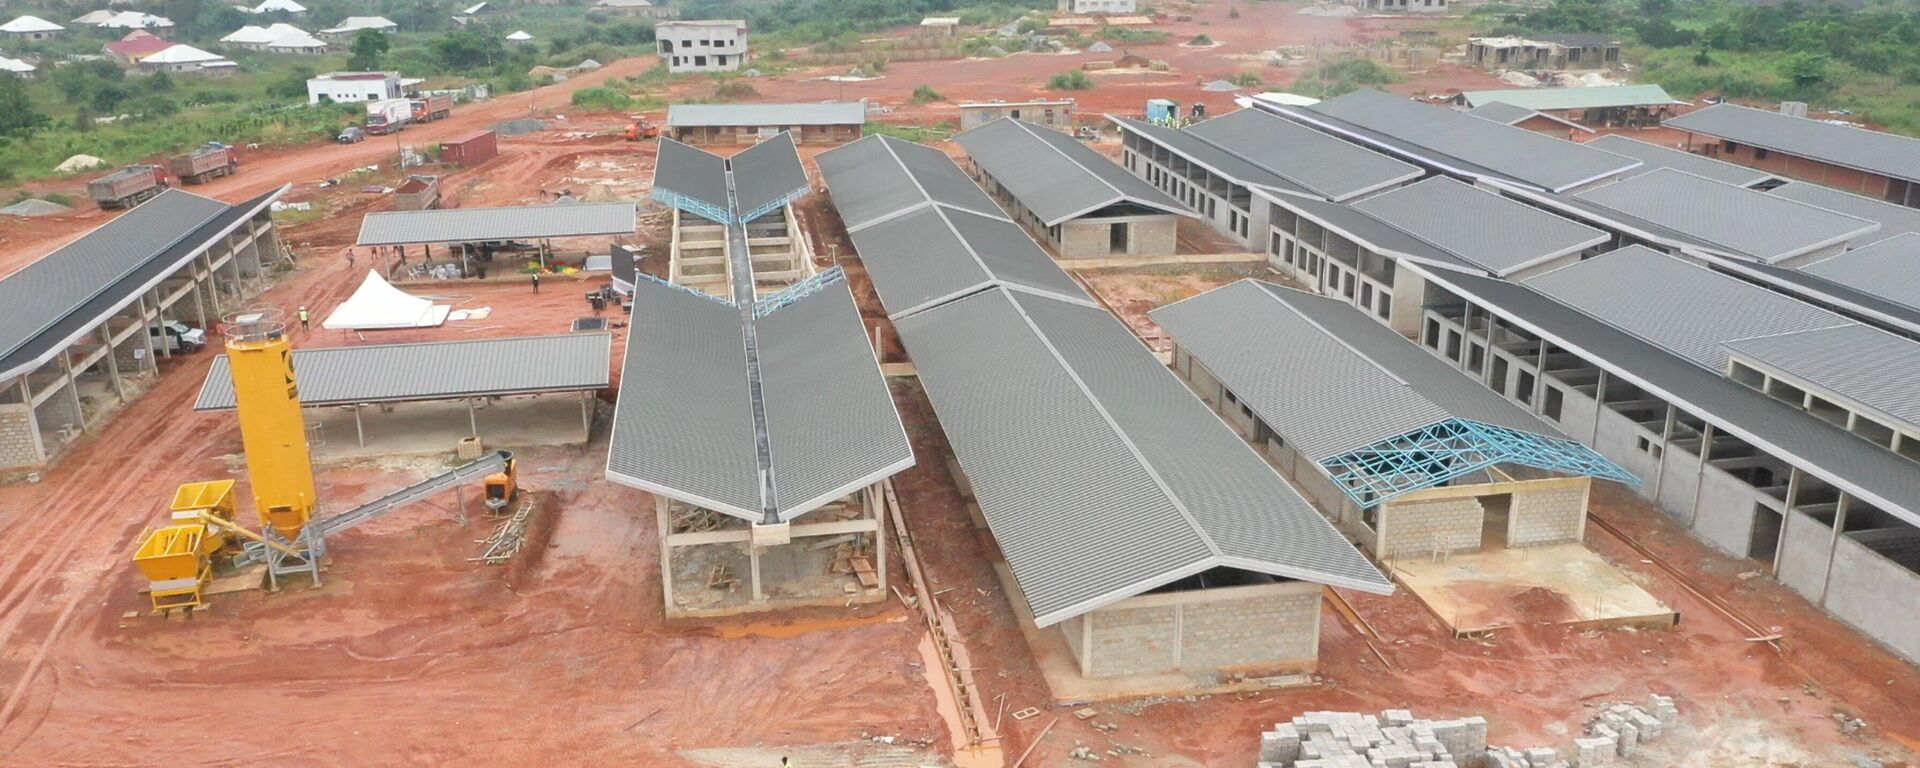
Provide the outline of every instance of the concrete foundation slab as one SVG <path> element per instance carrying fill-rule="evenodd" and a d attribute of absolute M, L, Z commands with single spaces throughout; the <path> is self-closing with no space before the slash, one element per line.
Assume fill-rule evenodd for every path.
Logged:
<path fill-rule="evenodd" d="M 1677 623 L 1679 614 L 1628 579 L 1623 573 L 1579 543 L 1519 549 L 1490 549 L 1426 561 L 1410 558 L 1393 562 L 1390 575 L 1415 595 L 1459 637 L 1505 627 L 1532 624 L 1563 624 L 1598 628 L 1619 626 L 1670 627 Z"/>
<path fill-rule="evenodd" d="M 403 454 L 451 453 L 460 440 L 478 433 L 487 448 L 501 447 L 578 444 L 586 442 L 588 433 L 580 395 L 557 395 L 499 399 L 474 408 L 470 417 L 466 401 L 445 401 L 363 406 L 357 426 L 354 410 L 345 407 L 306 410 L 313 458 L 317 462 Z"/>

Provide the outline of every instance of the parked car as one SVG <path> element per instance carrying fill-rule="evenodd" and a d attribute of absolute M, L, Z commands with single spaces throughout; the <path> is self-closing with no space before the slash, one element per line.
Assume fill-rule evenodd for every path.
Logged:
<path fill-rule="evenodd" d="M 357 143 L 365 140 L 366 136 L 364 129 L 358 126 L 348 126 L 337 137 L 338 143 Z"/>
<path fill-rule="evenodd" d="M 167 321 L 155 326 L 149 326 L 149 334 L 155 340 L 156 346 L 161 346 L 168 351 L 186 353 L 196 352 L 205 347 L 206 337 L 204 330 L 191 327 L 176 321 Z"/>

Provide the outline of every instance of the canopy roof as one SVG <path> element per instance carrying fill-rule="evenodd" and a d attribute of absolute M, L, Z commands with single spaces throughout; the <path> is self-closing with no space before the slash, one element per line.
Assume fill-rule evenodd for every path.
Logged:
<path fill-rule="evenodd" d="M 295 349 L 292 360 L 298 374 L 301 403 L 309 407 L 385 402 L 424 401 L 603 389 L 609 385 L 611 336 L 603 332 L 434 342 Z M 236 407 L 229 360 L 224 354 L 214 359 L 193 410 L 226 410 Z"/>
<path fill-rule="evenodd" d="M 431 300 L 410 295 L 391 285 L 375 271 L 369 270 L 360 287 L 328 316 L 322 325 L 328 330 L 370 330 L 435 327 L 444 323 L 451 309 L 450 305 L 436 305 Z"/>
<path fill-rule="evenodd" d="M 364 216 L 357 245 L 394 245 L 431 243 L 478 242 L 587 236 L 629 235 L 635 231 L 635 204 L 629 201 L 555 206 L 551 205 L 377 212 Z"/>

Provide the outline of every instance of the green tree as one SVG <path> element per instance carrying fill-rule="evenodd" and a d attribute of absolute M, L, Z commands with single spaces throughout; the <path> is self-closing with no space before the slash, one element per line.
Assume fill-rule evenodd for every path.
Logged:
<path fill-rule="evenodd" d="M 364 29 L 357 34 L 351 45 L 351 53 L 347 66 L 352 71 L 377 71 L 390 48 L 390 42 L 387 35 L 376 30 Z"/>
<path fill-rule="evenodd" d="M 313 68 L 306 65 L 296 65 L 281 77 L 276 79 L 267 85 L 267 93 L 271 96 L 290 100 L 297 99 L 304 99 L 308 94 L 306 82 L 315 76 Z"/>
<path fill-rule="evenodd" d="M 911 101 L 916 104 L 923 104 L 938 101 L 946 101 L 945 97 L 929 85 L 923 84 L 916 87 L 911 96 Z"/>
<path fill-rule="evenodd" d="M 1782 62 L 1781 71 L 1798 88 L 1809 88 L 1826 82 L 1829 76 L 1828 70 L 1829 58 L 1826 54 L 1804 51 L 1798 51 L 1788 55 Z"/>
<path fill-rule="evenodd" d="M 1094 87 L 1093 81 L 1082 71 L 1076 69 L 1053 76 L 1049 81 L 1048 86 L 1049 90 L 1086 90 Z"/>
<path fill-rule="evenodd" d="M 175 85 L 169 74 L 165 70 L 155 72 L 146 79 L 144 85 L 149 92 L 158 93 L 168 93 L 174 90 Z"/>
<path fill-rule="evenodd" d="M 455 70 L 471 70 L 491 65 L 506 58 L 505 46 L 497 36 L 483 34 L 478 30 L 463 28 L 440 36 L 430 43 L 429 48 L 434 59 L 445 68 Z"/>
<path fill-rule="evenodd" d="M 37 110 L 29 97 L 27 90 L 20 78 L 0 75 L 0 137 L 15 138 L 27 138 L 34 132 L 47 127 L 49 120 L 48 116 Z"/>

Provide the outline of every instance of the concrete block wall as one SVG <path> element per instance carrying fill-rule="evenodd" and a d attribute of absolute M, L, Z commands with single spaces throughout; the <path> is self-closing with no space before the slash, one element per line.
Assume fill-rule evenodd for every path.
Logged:
<path fill-rule="evenodd" d="M 0 467 L 29 466 L 39 464 L 39 456 L 33 433 L 29 405 L 16 404 L 0 404 Z"/>
<path fill-rule="evenodd" d="M 1317 656 L 1323 586 L 1306 582 L 1275 583 L 1136 596 L 1059 625 L 1088 677 L 1115 677 L 1242 667 L 1281 667 L 1311 668 Z"/>
<path fill-rule="evenodd" d="M 1692 513 L 1698 492 L 1701 473 L 1701 462 L 1698 456 L 1677 446 L 1669 445 L 1663 452 L 1659 477 L 1650 479 L 1658 484 L 1656 506 L 1672 515 L 1683 517 Z"/>
<path fill-rule="evenodd" d="M 1588 489 L 1584 487 L 1561 487 L 1517 492 L 1513 493 L 1506 544 L 1510 547 L 1538 546 L 1581 541 L 1587 509 Z"/>
<path fill-rule="evenodd" d="M 71 396 L 63 390 L 50 396 L 36 408 L 35 415 L 44 436 L 56 431 L 69 424 L 77 430 L 81 425 L 81 416 Z M 43 393 L 35 392 L 36 397 Z"/>
<path fill-rule="evenodd" d="M 1177 252 L 1177 235 L 1179 218 L 1170 214 L 1131 221 L 1127 247 L 1129 255 L 1146 256 L 1163 256 L 1172 255 Z"/>
<path fill-rule="evenodd" d="M 1477 550 L 1481 544 L 1484 510 L 1476 499 L 1469 497 L 1390 501 L 1384 504 L 1380 517 L 1381 527 L 1374 552 L 1376 556 L 1385 559 L 1403 556 L 1429 555 L 1436 550 L 1446 552 Z"/>
<path fill-rule="evenodd" d="M 1111 677 L 1166 672 L 1178 669 L 1178 634 L 1176 608 L 1172 604 L 1139 608 L 1109 607 L 1082 616 L 1091 626 L 1082 666 L 1090 677 Z"/>
<path fill-rule="evenodd" d="M 1238 599 L 1194 602 L 1181 605 L 1181 667 L 1185 669 L 1210 669 L 1285 662 L 1312 662 L 1317 656 L 1322 595 L 1318 585 L 1306 584 L 1296 594 L 1256 596 Z"/>
<path fill-rule="evenodd" d="M 1788 512 L 1785 519 L 1780 554 L 1776 564 L 1776 579 L 1811 601 L 1818 602 L 1821 598 L 1821 590 L 1827 576 L 1828 556 L 1832 538 L 1832 528 L 1797 510 Z"/>
<path fill-rule="evenodd" d="M 1747 483 L 1709 465 L 1699 475 L 1700 484 L 1697 501 L 1692 512 L 1692 529 L 1702 539 L 1717 549 L 1736 557 L 1745 557 L 1752 533 L 1759 492 Z"/>
<path fill-rule="evenodd" d="M 1882 642 L 1910 662 L 1920 663 L 1920 575 L 1896 563 L 1843 535 L 1835 546 L 1824 607 L 1835 615 Z"/>
<path fill-rule="evenodd" d="M 1061 259 L 1080 259 L 1107 258 L 1111 255 L 1109 222 L 1097 220 L 1071 220 L 1060 225 L 1060 239 L 1053 244 Z"/>

